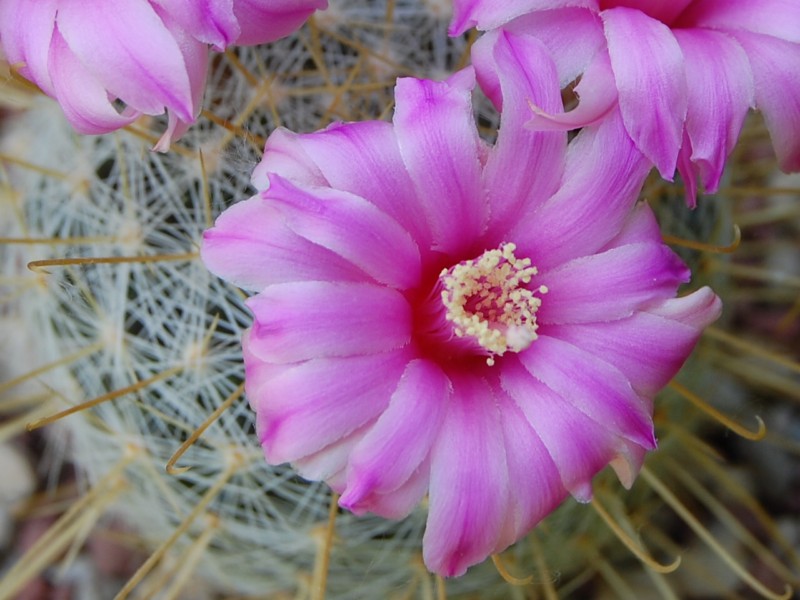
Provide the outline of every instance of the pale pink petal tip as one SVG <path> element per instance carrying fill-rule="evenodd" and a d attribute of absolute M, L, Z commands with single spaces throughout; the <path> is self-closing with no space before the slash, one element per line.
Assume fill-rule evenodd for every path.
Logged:
<path fill-rule="evenodd" d="M 685 361 L 705 325 L 719 314 L 719 300 L 707 289 L 676 299 L 677 289 L 689 279 L 688 269 L 664 244 L 651 210 L 635 202 L 650 166 L 626 134 L 619 109 L 579 133 L 568 147 L 564 133 L 533 131 L 522 126 L 529 116 L 526 96 L 555 115 L 560 106 L 559 78 L 543 44 L 511 33 L 488 34 L 480 49 L 484 61 L 475 70 L 506 106 L 497 143 L 489 147 L 478 135 L 471 102 L 475 76 L 471 68 L 440 82 L 405 78 L 397 83 L 394 122 L 335 125 L 311 134 L 274 131 L 252 179 L 261 193 L 226 210 L 204 237 L 202 258 L 215 274 L 259 292 L 247 302 L 255 321 L 244 341 L 247 397 L 257 414 L 257 431 L 269 463 L 291 462 L 304 477 L 325 480 L 338 492 L 342 508 L 398 519 L 410 513 L 427 492 L 429 511 L 422 549 L 426 566 L 442 576 L 455 577 L 520 539 L 570 494 L 583 503 L 591 499 L 593 478 L 610 464 L 626 487 L 632 484 L 647 452 L 655 448 L 653 397 Z M 525 56 L 536 58 L 537 76 L 525 78 Z"/>

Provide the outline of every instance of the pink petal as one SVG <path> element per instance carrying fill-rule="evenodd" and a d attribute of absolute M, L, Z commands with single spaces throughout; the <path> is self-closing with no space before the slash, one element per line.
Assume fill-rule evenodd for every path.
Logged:
<path fill-rule="evenodd" d="M 541 334 L 531 347 L 517 356 L 529 373 L 591 419 L 618 436 L 623 437 L 649 450 L 655 447 L 652 419 L 649 407 L 632 388 L 630 382 L 622 372 L 593 354 L 566 342 Z"/>
<path fill-rule="evenodd" d="M 193 37 L 200 42 L 214 46 L 216 50 L 221 51 L 236 41 L 241 32 L 239 25 L 233 11 L 234 0 L 150 0 L 150 2 L 161 6 L 169 15 L 170 19 L 176 22 Z"/>
<path fill-rule="evenodd" d="M 394 127 L 403 160 L 414 184 L 418 197 L 427 199 L 424 205 L 428 210 L 427 218 L 433 234 L 433 249 L 452 254 L 463 252 L 484 230 L 488 209 L 481 184 L 483 143 L 479 138 L 472 111 L 471 94 L 472 85 L 457 86 L 444 82 L 402 78 L 397 81 Z"/>
<path fill-rule="evenodd" d="M 652 396 L 665 386 L 681 367 L 699 338 L 702 329 L 674 320 L 643 312 L 639 312 L 630 317 L 614 321 L 548 327 L 548 334 L 570 343 L 599 357 L 614 366 L 630 380 L 633 387 L 640 394 Z"/>
<path fill-rule="evenodd" d="M 53 91 L 68 121 L 81 134 L 101 134 L 116 130 L 134 121 L 140 114 L 132 111 L 122 114 L 118 113 L 110 101 L 105 88 L 92 74 L 87 71 L 74 55 L 57 29 L 53 34 L 51 42 L 49 68 L 52 78 Z"/>
<path fill-rule="evenodd" d="M 98 78 L 109 93 L 122 100 L 132 108 L 147 114 L 162 114 L 167 106 L 175 111 L 177 116 L 184 121 L 193 121 L 195 113 L 190 79 L 181 49 L 151 5 L 147 2 L 115 0 L 81 0 L 83 1 L 60 3 L 57 22 L 59 29 L 70 48 L 86 68 Z M 148 43 L 141 43 L 145 37 Z"/>
<path fill-rule="evenodd" d="M 659 243 L 638 243 L 615 248 L 602 253 L 576 259 L 554 270 L 541 273 L 536 278 L 535 283 L 547 286 L 548 292 L 542 296 L 542 304 L 537 313 L 539 323 L 581 323 L 611 320 L 628 316 L 644 305 L 674 296 L 679 285 L 689 280 L 689 270 L 669 248 Z"/>
<path fill-rule="evenodd" d="M 263 387 L 269 383 L 272 379 L 282 374 L 286 371 L 286 366 L 281 364 L 266 363 L 258 360 L 245 362 L 245 370 L 246 396 L 251 407 L 255 411 L 258 405 L 255 399 L 261 397 Z M 247 329 L 242 336 L 242 354 L 245 356 L 250 356 L 250 336 L 253 329 Z"/>
<path fill-rule="evenodd" d="M 387 516 L 382 504 L 391 499 L 391 492 L 406 484 L 427 457 L 439 431 L 448 403 L 452 401 L 452 391 L 449 379 L 435 363 L 427 360 L 416 360 L 409 363 L 388 406 L 375 425 L 355 449 L 350 458 L 347 476 L 347 487 L 340 500 L 340 505 L 358 514 L 366 512 Z"/>
<path fill-rule="evenodd" d="M 411 309 L 405 298 L 395 290 L 371 284 L 321 281 L 303 281 L 272 285 L 246 302 L 255 317 L 250 339 L 249 351 L 254 358 L 273 363 L 289 363 L 315 358 L 375 354 L 404 346 L 410 341 L 411 325 Z"/>
<path fill-rule="evenodd" d="M 559 9 L 533 12 L 515 19 L 503 27 L 504 31 L 515 35 L 533 37 L 544 45 L 550 56 L 549 60 L 555 63 L 560 86 L 565 87 L 583 73 L 593 57 L 599 52 L 606 53 L 606 44 L 602 24 L 596 12 L 581 8 L 561 8 Z M 473 47 L 472 60 L 481 89 L 499 110 L 501 106 L 501 99 L 499 73 L 493 68 L 494 62 L 491 51 L 484 51 L 481 47 L 492 47 L 491 43 L 487 40 L 487 36 L 481 36 Z"/>
<path fill-rule="evenodd" d="M 759 33 L 777 37 L 791 42 L 800 43 L 800 4 L 794 0 L 694 0 L 691 5 L 681 16 L 675 26 L 684 28 L 699 27 L 723 30 L 733 30 Z"/>
<path fill-rule="evenodd" d="M 226 210 L 218 217 L 214 227 L 204 232 L 201 250 L 201 259 L 210 271 L 236 285 L 247 289 L 260 290 L 271 284 L 302 280 L 366 280 L 367 276 L 353 264 L 327 249 L 306 240 L 287 228 L 278 210 L 263 194 L 235 204 Z"/>
<path fill-rule="evenodd" d="M 646 202 L 640 202 L 635 205 L 628 216 L 625 223 L 619 233 L 602 248 L 597 253 L 615 248 L 631 244 L 646 243 L 655 243 L 661 241 L 661 230 L 654 214 L 652 210 Z"/>
<path fill-rule="evenodd" d="M 56 12 L 58 8 L 58 0 L 44 0 L 33 2 L 26 0 L 3 0 L 0 4 L 0 41 L 7 60 L 10 66 L 19 69 L 20 74 L 33 82 L 51 97 L 55 95 L 49 73 L 49 55 L 55 24 Z"/>
<path fill-rule="evenodd" d="M 704 287 L 686 296 L 669 299 L 658 305 L 647 309 L 650 313 L 683 323 L 698 330 L 702 330 L 716 320 L 721 314 L 721 301 L 710 288 Z"/>
<path fill-rule="evenodd" d="M 636 444 L 623 440 L 623 444 L 619 449 L 617 455 L 610 461 L 609 465 L 614 471 L 623 486 L 627 489 L 631 488 L 643 465 L 648 450 Z"/>
<path fill-rule="evenodd" d="M 338 494 L 344 490 L 344 475 L 349 457 L 355 446 L 359 443 L 374 424 L 374 420 L 360 427 L 353 432 L 320 450 L 315 453 L 292 462 L 292 467 L 303 477 L 312 481 L 326 481 Z"/>
<path fill-rule="evenodd" d="M 544 44 L 556 65 L 561 88 L 571 83 L 584 72 L 594 56 L 599 52 L 605 53 L 606 45 L 602 22 L 595 10 L 577 7 L 565 7 L 552 10 L 541 10 L 524 15 L 507 24 L 504 29 L 515 33 L 533 36 Z"/>
<path fill-rule="evenodd" d="M 270 187 L 266 194 L 280 212 L 288 227 L 303 238 L 330 250 L 357 266 L 379 283 L 404 289 L 416 286 L 420 281 L 421 269 L 419 250 L 408 232 L 393 219 L 374 205 L 355 195 L 329 188 L 301 188 L 273 173 L 270 177 Z"/>
<path fill-rule="evenodd" d="M 664 179 L 672 180 L 682 139 L 683 125 L 687 110 L 688 95 L 683 56 L 674 36 L 667 26 L 637 10 L 625 8 L 615 8 L 602 12 L 609 52 L 619 95 L 619 104 L 626 128 L 637 147 L 655 164 Z"/>
<path fill-rule="evenodd" d="M 453 378 L 453 396 L 447 406 L 447 413 L 432 451 L 429 498 L 429 514 L 423 541 L 423 558 L 428 569 L 445 577 L 460 576 L 472 565 L 483 561 L 496 547 L 506 515 L 510 482 L 506 463 L 502 424 L 491 390 L 485 381 L 476 377 L 460 375 Z"/>
<path fill-rule="evenodd" d="M 272 134 L 260 169 L 271 169 L 289 179 L 306 180 L 317 177 L 333 188 L 354 194 L 368 200 L 397 221 L 424 247 L 430 239 L 423 203 L 416 193 L 399 151 L 396 138 L 391 124 L 377 120 L 343 124 L 334 124 L 323 130 L 309 134 Z M 308 163 L 306 175 L 295 165 Z"/>
<path fill-rule="evenodd" d="M 584 129 L 569 145 L 561 188 L 543 206 L 520 215 L 519 222 L 507 238 L 516 242 L 518 249 L 517 256 L 527 256 L 542 270 L 559 265 L 572 258 L 593 253 L 618 234 L 637 198 L 650 167 L 649 161 L 636 149 L 625 131 L 618 111 L 613 111 L 597 126 Z"/>
<path fill-rule="evenodd" d="M 618 96 L 613 72 L 611 68 L 610 60 L 606 52 L 598 52 L 583 74 L 580 81 L 574 90 L 579 99 L 578 106 L 568 112 L 552 113 L 534 103 L 530 103 L 534 115 L 526 125 L 534 130 L 555 131 L 573 129 L 596 124 L 606 117 L 617 104 Z"/>
<path fill-rule="evenodd" d="M 279 127 L 268 137 L 263 157 L 251 174 L 251 183 L 257 190 L 263 191 L 269 188 L 269 173 L 278 173 L 283 177 L 301 185 L 316 186 L 330 185 L 319 169 L 318 165 L 303 150 L 298 140 L 302 138 L 302 134 L 298 134 L 281 127 Z"/>
<path fill-rule="evenodd" d="M 277 40 L 293 32 L 301 26 L 315 10 L 321 10 L 327 8 L 328 0 L 234 0 L 234 11 L 242 32 L 235 42 L 240 45 L 247 45 L 260 44 Z"/>
<path fill-rule="evenodd" d="M 718 188 L 725 162 L 737 141 L 747 111 L 755 103 L 752 71 L 746 55 L 739 44 L 727 35 L 709 30 L 675 30 L 674 34 L 680 46 L 688 66 L 686 73 L 688 85 L 688 108 L 686 127 L 691 143 L 692 152 L 691 159 L 698 165 L 706 192 L 715 192 Z"/>
<path fill-rule="evenodd" d="M 498 401 L 502 420 L 509 479 L 514 484 L 509 487 L 509 509 L 506 516 L 505 532 L 494 551 L 499 552 L 526 534 L 541 520 L 556 508 L 568 493 L 562 483 L 560 473 L 550 453 L 517 405 L 506 395 L 505 391 L 497 389 L 494 396 Z"/>
<path fill-rule="evenodd" d="M 579 501 L 588 502 L 592 496 L 591 479 L 617 455 L 621 441 L 612 424 L 599 423 L 545 384 L 533 377 L 523 368 L 514 356 L 503 362 L 502 386 L 516 403 L 541 442 L 557 468 L 559 487 L 551 482 L 552 474 L 548 474 L 549 485 L 554 496 L 566 489 Z"/>
<path fill-rule="evenodd" d="M 787 172 L 800 170 L 800 44 L 788 42 L 774 37 L 754 33 L 736 32 L 734 36 L 743 47 L 751 64 L 755 85 L 755 96 L 758 109 L 763 113 L 777 155 L 780 168 Z"/>
<path fill-rule="evenodd" d="M 533 38 L 517 36 L 501 31 L 487 34 L 472 47 L 473 55 L 483 53 L 489 55 L 485 67 L 499 74 L 504 106 L 499 134 L 485 167 L 483 187 L 487 190 L 490 204 L 490 218 L 489 229 L 505 234 L 511 227 L 520 208 L 540 205 L 554 192 L 561 178 L 566 150 L 566 138 L 565 134 L 532 132 L 523 126 L 529 115 L 527 104 L 532 102 L 551 112 L 560 112 L 561 98 L 554 67 L 543 46 Z"/>
<path fill-rule="evenodd" d="M 171 19 L 164 18 L 165 25 L 181 49 L 189 78 L 193 105 L 198 113 L 202 104 L 203 94 L 205 89 L 208 70 L 208 46 L 191 37 Z M 153 148 L 156 152 L 168 152 L 171 143 L 179 139 L 189 128 L 192 121 L 185 121 L 180 119 L 173 108 L 167 107 L 168 125 L 167 129 Z"/>
<path fill-rule="evenodd" d="M 409 515 L 424 497 L 428 489 L 430 477 L 430 460 L 428 456 L 422 463 L 399 488 L 382 494 L 375 494 L 369 500 L 369 511 L 385 518 L 392 519 L 400 519 Z M 345 493 L 344 486 L 341 493 Z"/>
<path fill-rule="evenodd" d="M 340 358 L 325 358 L 310 360 L 289 368 L 269 379 L 260 387 L 247 389 L 247 393 L 257 413 L 257 426 L 259 437 L 269 462 L 275 464 L 294 461 L 310 455 L 347 436 L 366 423 L 380 415 L 385 409 L 411 356 L 407 350 L 397 350 L 385 354 Z M 244 356 L 246 365 L 261 360 L 247 352 Z"/>
<path fill-rule="evenodd" d="M 168 123 L 166 128 L 162 135 L 152 148 L 154 152 L 166 153 L 170 150 L 171 144 L 181 138 L 189 129 L 191 123 L 180 120 L 177 116 L 168 109 Z"/>
<path fill-rule="evenodd" d="M 608 9 L 616 7 L 626 7 L 638 10 L 651 17 L 668 25 L 671 25 L 673 20 L 685 10 L 686 6 L 692 4 L 693 0 L 602 0 L 602 5 L 604 9 Z"/>
<path fill-rule="evenodd" d="M 448 30 L 449 36 L 456 36 L 473 27 L 483 30 L 488 30 L 497 28 L 514 18 L 529 12 L 573 6 L 586 7 L 597 9 L 598 0 L 504 0 L 500 3 L 496 0 L 455 0 L 452 20 Z"/>

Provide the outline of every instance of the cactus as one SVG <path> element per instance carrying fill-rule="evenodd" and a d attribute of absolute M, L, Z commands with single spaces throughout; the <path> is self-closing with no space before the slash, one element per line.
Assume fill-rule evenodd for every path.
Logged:
<path fill-rule="evenodd" d="M 709 390 L 724 376 L 737 388 L 796 393 L 797 365 L 741 336 L 741 313 L 759 301 L 787 311 L 797 285 L 740 287 L 745 267 L 725 254 L 682 249 L 697 275 L 693 286 L 709 281 L 728 302 L 727 321 L 711 330 L 673 386 L 660 396 L 656 416 L 661 449 L 647 463 L 644 477 L 627 493 L 605 473 L 598 477 L 593 507 L 569 501 L 509 552 L 455 580 L 435 580 L 423 567 L 419 552 L 426 507 L 422 506 L 400 523 L 338 511 L 326 485 L 303 481 L 288 468 L 266 465 L 253 430 L 253 416 L 243 396 L 239 337 L 250 321 L 241 292 L 207 273 L 197 256 L 201 233 L 225 207 L 247 195 L 249 175 L 267 135 L 279 124 L 298 131 L 312 131 L 332 121 L 384 117 L 391 112 L 393 80 L 400 75 L 443 77 L 468 61 L 469 38 L 447 38 L 447 9 L 440 2 L 340 0 L 295 35 L 272 45 L 232 50 L 214 57 L 201 119 L 168 155 L 149 152 L 162 127 L 143 118 L 122 132 L 99 137 L 81 137 L 72 132 L 51 100 L 31 94 L 25 109 L 7 117 L 0 142 L 2 302 L 5 380 L 0 410 L 13 417 L 11 433 L 28 423 L 47 426 L 52 455 L 64 454 L 78 472 L 84 493 L 75 513 L 65 513 L 42 560 L 25 556 L 0 584 L 0 597 L 6 597 L 71 545 L 79 546 L 94 525 L 115 517 L 132 527 L 149 557 L 117 596 L 175 597 L 198 582 L 213 592 L 264 597 L 360 598 L 383 597 L 527 597 L 538 594 L 581 597 L 606 585 L 621 597 L 644 571 L 663 594 L 682 585 L 681 571 L 669 576 L 682 547 L 671 539 L 688 527 L 702 537 L 689 518 L 664 511 L 665 504 L 702 502 L 702 491 L 735 498 L 753 514 L 760 514 L 707 451 L 707 436 L 720 428 L 705 416 L 714 410 L 691 390 Z M 663 228 L 672 235 L 724 244 L 747 207 L 724 197 L 706 199 L 694 214 L 684 210 L 678 188 L 654 183 L 643 194 L 657 204 Z M 766 185 L 771 166 L 747 170 L 745 154 L 732 160 L 728 187 Z M 744 151 L 759 152 L 764 129 L 755 122 Z M 489 138 L 498 121 L 486 102 L 479 116 Z M 780 579 L 797 584 L 797 577 L 778 560 L 768 564 Z M 753 409 L 747 398 L 732 411 L 747 418 Z M 774 225 L 787 233 L 798 225 L 781 216 Z M 797 327 L 797 305 L 785 317 L 785 327 Z M 756 241 L 745 238 L 738 252 L 757 251 Z M 767 597 L 770 588 L 754 579 L 748 583 Z M 774 278 L 767 266 L 757 277 Z"/>

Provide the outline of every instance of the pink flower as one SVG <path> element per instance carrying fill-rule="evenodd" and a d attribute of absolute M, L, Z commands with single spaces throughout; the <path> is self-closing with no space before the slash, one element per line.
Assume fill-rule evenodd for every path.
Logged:
<path fill-rule="evenodd" d="M 690 275 L 682 263 L 663 243 L 649 207 L 633 205 L 650 165 L 622 133 L 620 117 L 611 114 L 598 128 L 582 132 L 568 147 L 564 132 L 535 132 L 521 126 L 530 117 L 526 98 L 553 113 L 561 103 L 554 64 L 535 39 L 498 34 L 487 67 L 498 73 L 504 123 L 492 148 L 479 139 L 471 107 L 472 69 L 461 71 L 446 81 L 398 80 L 394 121 L 339 124 L 309 135 L 276 130 L 254 175 L 257 196 L 229 208 L 205 235 L 201 257 L 212 271 L 245 288 L 260 291 L 247 302 L 256 320 L 244 339 L 247 395 L 258 417 L 258 433 L 269 463 L 291 462 L 305 478 L 329 481 L 345 509 L 399 519 L 429 493 L 429 513 L 423 545 L 427 567 L 445 576 L 455 576 L 520 538 L 570 494 L 587 502 L 593 476 L 610 462 L 626 486 L 633 482 L 647 450 L 653 449 L 652 396 L 677 372 L 705 326 L 719 315 L 719 299 L 707 288 L 677 299 L 676 290 Z"/>
<path fill-rule="evenodd" d="M 160 143 L 160 148 L 179 136 L 199 112 L 207 66 L 207 46 L 191 37 L 159 8 L 146 1 L 83 0 L 79 2 L 63 0 L 4 0 L 0 5 L 0 39 L 10 64 L 20 66 L 19 72 L 59 102 L 68 120 L 79 133 L 98 134 L 115 130 L 130 123 L 143 114 L 156 115 L 169 111 L 169 130 Z M 126 105 L 120 113 L 114 104 L 119 100 Z"/>
<path fill-rule="evenodd" d="M 326 6 L 326 0 L 231 0 L 220 2 L 200 2 L 193 0 L 3 0 L 0 4 L 0 40 L 10 65 L 18 67 L 21 74 L 59 102 L 68 120 L 80 134 L 98 134 L 110 132 L 129 124 L 141 116 L 169 113 L 168 129 L 154 148 L 165 152 L 172 140 L 178 139 L 196 118 L 200 110 L 207 71 L 208 43 L 221 50 L 231 43 L 255 43 L 277 39 L 300 25 L 315 9 Z M 118 111 L 117 102 L 124 103 L 124 108 Z"/>
<path fill-rule="evenodd" d="M 327 0 L 151 0 L 151 2 L 163 8 L 174 21 L 178 23 L 195 38 L 211 45 L 219 51 L 232 44 L 243 45 L 251 45 L 269 42 L 282 38 L 299 28 L 315 10 L 327 8 Z"/>
<path fill-rule="evenodd" d="M 618 104 L 626 130 L 640 150 L 654 163 L 663 177 L 671 180 L 677 166 L 686 184 L 690 204 L 694 205 L 698 176 L 709 193 L 717 190 L 726 158 L 736 143 L 747 110 L 754 106 L 763 111 L 782 170 L 800 170 L 800 3 L 794 0 L 524 0 L 500 3 L 492 0 L 456 0 L 451 32 L 455 35 L 475 25 L 484 30 L 504 26 L 516 32 L 534 35 L 547 45 L 556 61 L 562 86 L 582 75 L 577 91 L 581 101 L 576 109 L 564 115 L 552 115 L 538 107 L 532 125 L 544 129 L 579 127 L 596 123 Z"/>

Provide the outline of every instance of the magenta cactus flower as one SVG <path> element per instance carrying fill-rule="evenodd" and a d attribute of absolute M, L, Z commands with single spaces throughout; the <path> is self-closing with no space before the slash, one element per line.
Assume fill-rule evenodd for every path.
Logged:
<path fill-rule="evenodd" d="M 492 0 L 456 0 L 450 33 L 458 34 L 473 26 L 486 30 L 501 26 L 537 37 L 549 47 L 557 63 L 562 86 L 580 76 L 578 108 L 566 114 L 552 114 L 538 106 L 531 125 L 543 129 L 583 127 L 597 122 L 618 105 L 627 131 L 638 148 L 653 162 L 664 178 L 671 180 L 677 167 L 686 184 L 689 204 L 695 204 L 698 177 L 708 192 L 717 191 L 726 159 L 735 144 L 748 109 L 755 106 L 763 112 L 783 171 L 800 171 L 800 3 L 789 0 L 524 0 L 500 3 Z"/>
<path fill-rule="evenodd" d="M 558 113 L 561 101 L 555 66 L 539 42 L 504 32 L 496 37 L 486 67 L 497 74 L 504 119 L 494 146 L 480 140 L 470 104 L 475 75 L 470 67 L 442 83 L 408 78 L 397 81 L 394 121 L 336 124 L 311 134 L 274 131 L 252 178 L 259 194 L 228 209 L 205 235 L 201 256 L 211 271 L 257 293 L 248 302 L 255 321 L 243 340 L 247 396 L 257 414 L 258 434 L 269 463 L 290 462 L 305 478 L 327 481 L 340 495 L 340 505 L 354 512 L 402 518 L 427 494 L 430 508 L 423 543 L 427 568 L 445 576 L 456 576 L 519 539 L 569 495 L 588 502 L 593 476 L 610 463 L 626 486 L 632 484 L 647 451 L 656 447 L 652 420 L 653 396 L 681 366 L 705 326 L 719 315 L 720 301 L 708 288 L 677 298 L 676 289 L 690 277 L 687 268 L 663 243 L 650 208 L 634 202 L 650 166 L 625 135 L 618 113 L 582 133 L 568 146 L 564 132 L 536 132 L 522 126 L 529 117 L 528 98 L 548 112 Z"/>
<path fill-rule="evenodd" d="M 326 7 L 326 0 L 228 0 L 224 2 L 197 2 L 193 0 L 3 0 L 0 4 L 0 41 L 9 63 L 44 92 L 58 101 L 68 120 L 80 134 L 98 134 L 110 132 L 129 124 L 141 116 L 169 113 L 168 128 L 154 149 L 165 151 L 171 142 L 179 138 L 199 114 L 208 66 L 208 43 L 221 50 L 232 43 L 258 43 L 277 39 L 297 28 L 315 9 Z"/>

